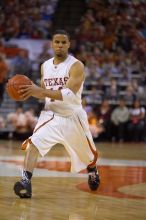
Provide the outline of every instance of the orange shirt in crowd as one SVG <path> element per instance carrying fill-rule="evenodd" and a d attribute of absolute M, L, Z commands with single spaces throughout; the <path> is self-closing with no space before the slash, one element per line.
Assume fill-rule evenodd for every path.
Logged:
<path fill-rule="evenodd" d="M 0 57 L 0 82 L 1 84 L 4 80 L 5 79 L 6 79 L 8 72 L 8 67 L 4 60 L 3 61 Z"/>

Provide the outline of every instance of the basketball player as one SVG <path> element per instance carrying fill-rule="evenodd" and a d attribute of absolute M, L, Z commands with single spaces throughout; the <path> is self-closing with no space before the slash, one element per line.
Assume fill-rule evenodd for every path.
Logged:
<path fill-rule="evenodd" d="M 89 130 L 88 122 L 86 112 L 83 110 L 81 102 L 81 95 L 83 87 L 84 77 L 84 65 L 74 57 L 68 54 L 68 50 L 70 46 L 70 38 L 68 33 L 63 30 L 58 30 L 53 34 L 52 41 L 52 47 L 54 51 L 54 57 L 44 62 L 41 68 L 41 88 L 34 84 L 27 86 L 21 86 L 19 92 L 24 100 L 28 99 L 31 96 L 41 99 L 45 99 L 45 108 L 41 113 L 37 124 L 31 137 L 22 144 L 23 149 L 27 146 L 27 152 L 24 161 L 24 168 L 22 174 L 22 179 L 14 184 L 14 192 L 21 198 L 31 198 L 32 194 L 31 180 L 33 172 L 37 162 L 38 155 L 44 156 L 55 144 L 59 143 L 64 145 L 71 158 L 71 171 L 74 172 L 74 171 L 78 172 L 83 169 L 87 168 L 88 174 L 88 184 L 91 190 L 95 190 L 98 188 L 100 181 L 96 166 L 98 154 Z"/>

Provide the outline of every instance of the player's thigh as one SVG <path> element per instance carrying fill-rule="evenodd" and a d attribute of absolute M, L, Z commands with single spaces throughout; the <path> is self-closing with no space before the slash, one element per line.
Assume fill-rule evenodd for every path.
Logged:
<path fill-rule="evenodd" d="M 61 133 L 59 129 L 59 125 L 60 124 L 56 123 L 55 119 L 47 123 L 41 127 L 32 135 L 31 139 L 32 143 L 36 146 L 42 156 L 44 156 L 52 147 L 53 146 L 57 144 L 57 143 L 61 143 L 62 137 Z"/>
<path fill-rule="evenodd" d="M 79 158 L 83 161 L 83 160 L 87 160 L 92 159 L 93 156 L 91 148 L 91 145 L 93 149 L 94 147 L 94 146 L 88 139 L 84 130 L 80 124 L 80 122 L 75 121 L 74 123 L 73 121 L 69 123 L 68 124 L 66 131 L 64 129 L 64 145 L 67 146 L 67 150 L 68 150 L 71 157 L 73 154 L 77 154 Z"/>

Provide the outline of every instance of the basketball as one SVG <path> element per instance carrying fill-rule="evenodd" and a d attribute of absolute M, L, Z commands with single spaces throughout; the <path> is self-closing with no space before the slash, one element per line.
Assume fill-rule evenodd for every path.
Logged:
<path fill-rule="evenodd" d="M 23 101 L 22 96 L 21 98 L 19 92 L 18 94 L 19 88 L 22 85 L 30 85 L 32 84 L 30 79 L 26 76 L 24 75 L 16 74 L 16 75 L 12 77 L 12 78 L 8 80 L 6 87 L 6 90 L 10 98 L 16 101 Z"/>

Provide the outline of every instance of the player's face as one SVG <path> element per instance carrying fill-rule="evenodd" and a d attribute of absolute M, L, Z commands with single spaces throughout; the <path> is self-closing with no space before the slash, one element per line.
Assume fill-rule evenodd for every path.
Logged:
<path fill-rule="evenodd" d="M 52 42 L 52 47 L 56 56 L 61 57 L 65 56 L 68 52 L 69 46 L 70 48 L 70 43 L 68 37 L 68 36 L 61 34 L 58 34 L 54 35 Z"/>

